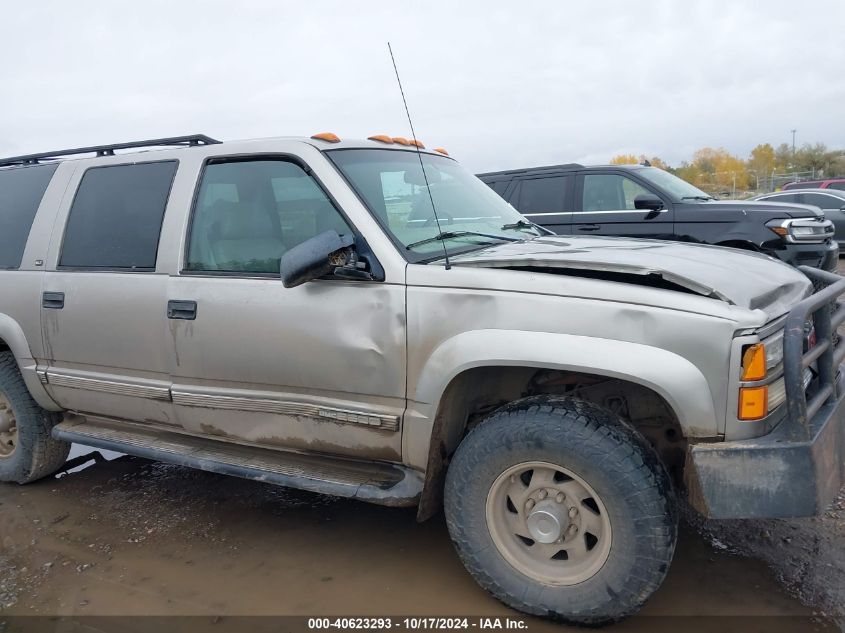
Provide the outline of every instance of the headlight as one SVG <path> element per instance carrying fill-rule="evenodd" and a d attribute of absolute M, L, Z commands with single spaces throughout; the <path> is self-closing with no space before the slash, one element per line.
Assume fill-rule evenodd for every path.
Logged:
<path fill-rule="evenodd" d="M 781 333 L 774 338 L 767 340 L 765 344 L 765 354 L 767 370 L 771 370 L 782 362 L 783 358 L 783 334 Z"/>
<path fill-rule="evenodd" d="M 779 220 L 772 220 L 766 223 L 767 227 L 786 241 L 790 243 L 819 243 L 824 241 L 834 234 L 834 228 L 831 220 L 820 218 L 803 218 Z"/>

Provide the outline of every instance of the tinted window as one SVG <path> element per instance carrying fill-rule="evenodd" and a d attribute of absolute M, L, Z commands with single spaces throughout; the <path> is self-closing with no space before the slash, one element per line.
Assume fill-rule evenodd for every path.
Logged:
<path fill-rule="evenodd" d="M 583 180 L 583 200 L 582 211 L 635 210 L 634 199 L 637 195 L 650 193 L 647 189 L 627 177 L 615 174 L 586 174 Z"/>
<path fill-rule="evenodd" d="M 830 189 L 841 190 L 845 190 L 845 181 L 839 181 L 841 182 L 836 182 L 830 183 L 828 187 L 826 187 Z"/>
<path fill-rule="evenodd" d="M 823 209 L 839 209 L 845 202 L 845 200 L 841 200 L 833 196 L 821 194 L 807 193 L 802 195 L 803 198 L 802 203 L 817 206 Z"/>
<path fill-rule="evenodd" d="M 201 271 L 266 273 L 279 274 L 279 261 L 284 252 L 308 239 L 328 230 L 335 230 L 338 234 L 350 233 L 350 227 L 317 183 L 296 164 L 280 160 L 257 160 L 209 164 L 204 171 L 192 222 L 186 269 Z"/>
<path fill-rule="evenodd" d="M 768 197 L 763 200 L 774 202 L 785 203 L 795 203 L 799 202 L 799 194 L 784 194 Z"/>
<path fill-rule="evenodd" d="M 168 196 L 177 165 L 176 161 L 90 168 L 85 173 L 79 186 L 70 211 L 59 265 L 69 267 L 136 269 L 150 270 L 155 268 L 159 236 Z"/>
<path fill-rule="evenodd" d="M 522 181 L 519 198 L 518 209 L 524 214 L 541 213 L 561 213 L 564 209 L 566 176 L 528 179 Z"/>
<path fill-rule="evenodd" d="M 498 194 L 501 196 L 503 196 L 506 189 L 511 180 L 507 180 L 489 181 L 483 181 Z"/>
<path fill-rule="evenodd" d="M 47 165 L 0 170 L 0 269 L 13 269 L 19 267 L 32 223 L 41 200 L 57 165 Z"/>

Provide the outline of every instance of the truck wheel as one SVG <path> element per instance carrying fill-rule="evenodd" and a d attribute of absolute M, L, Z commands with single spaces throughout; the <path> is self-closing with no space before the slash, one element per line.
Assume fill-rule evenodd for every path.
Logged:
<path fill-rule="evenodd" d="M 595 626 L 615 622 L 636 612 L 662 583 L 673 555 L 677 534 L 677 514 L 670 480 L 655 451 L 631 426 L 600 406 L 571 398 L 540 396 L 517 401 L 499 410 L 473 429 L 459 446 L 450 465 L 445 484 L 445 512 L 449 530 L 463 564 L 479 584 L 504 603 L 523 612 L 557 619 L 573 624 Z"/>
<path fill-rule="evenodd" d="M 0 352 L 0 482 L 28 483 L 52 474 L 65 463 L 70 448 L 70 444 L 52 439 L 51 430 L 57 419 L 56 414 L 42 409 L 30 396 L 13 355 L 9 352 Z"/>

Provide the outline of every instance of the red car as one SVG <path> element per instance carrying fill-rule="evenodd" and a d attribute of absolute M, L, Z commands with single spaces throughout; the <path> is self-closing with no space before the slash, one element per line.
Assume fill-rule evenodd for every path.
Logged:
<path fill-rule="evenodd" d="M 812 188 L 845 190 L 845 178 L 835 178 L 837 179 L 817 180 L 807 180 L 787 183 L 781 187 L 781 190 L 786 190 L 798 188 Z"/>

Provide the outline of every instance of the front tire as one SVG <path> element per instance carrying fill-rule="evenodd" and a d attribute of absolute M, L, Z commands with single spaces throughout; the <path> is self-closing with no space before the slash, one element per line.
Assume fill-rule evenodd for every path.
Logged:
<path fill-rule="evenodd" d="M 70 449 L 71 444 L 53 439 L 51 432 L 57 420 L 56 414 L 42 409 L 32 398 L 21 375 L 14 357 L 10 352 L 0 352 L 0 482 L 29 483 L 54 473 L 64 464 Z"/>
<path fill-rule="evenodd" d="M 445 493 L 446 522 L 460 558 L 479 584 L 503 602 L 519 611 L 581 625 L 597 626 L 618 621 L 636 612 L 662 583 L 672 558 L 677 536 L 677 517 L 670 480 L 653 448 L 628 424 L 598 405 L 570 398 L 539 396 L 517 401 L 494 413 L 468 434 L 456 451 L 447 474 Z"/>

